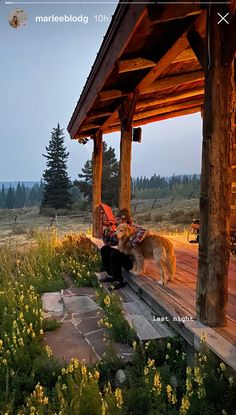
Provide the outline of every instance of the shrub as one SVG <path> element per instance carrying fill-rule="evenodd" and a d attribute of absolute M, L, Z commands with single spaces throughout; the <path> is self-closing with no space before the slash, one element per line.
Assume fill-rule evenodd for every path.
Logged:
<path fill-rule="evenodd" d="M 98 249 L 91 241 L 87 236 L 82 234 L 78 235 L 68 235 L 62 239 L 58 252 L 61 256 L 61 270 L 67 272 L 73 278 L 77 285 L 81 287 L 85 286 L 89 286 L 96 287 L 98 284 L 95 274 L 100 268 L 100 254 Z"/>
<path fill-rule="evenodd" d="M 48 331 L 53 331 L 60 327 L 61 327 L 61 323 L 54 319 L 44 319 L 43 322 L 43 329 L 45 332 Z"/>
<path fill-rule="evenodd" d="M 154 217 L 154 221 L 156 222 L 160 222 L 164 220 L 165 218 L 166 217 L 162 214 L 156 214 Z"/>
<path fill-rule="evenodd" d="M 105 327 L 113 340 L 118 342 L 130 344 L 131 345 L 136 338 L 136 334 L 129 324 L 125 319 L 123 313 L 122 304 L 122 300 L 117 294 L 113 293 L 109 296 L 104 290 L 100 289 L 97 292 L 97 300 L 99 304 L 105 311 L 105 316 L 100 320 L 100 324 Z"/>
<path fill-rule="evenodd" d="M 179 210 L 175 210 L 171 212 L 169 216 L 171 222 L 175 223 L 176 224 L 181 223 L 186 224 L 190 224 L 194 218 L 198 218 L 199 216 L 199 212 L 198 210 L 190 211 Z"/>

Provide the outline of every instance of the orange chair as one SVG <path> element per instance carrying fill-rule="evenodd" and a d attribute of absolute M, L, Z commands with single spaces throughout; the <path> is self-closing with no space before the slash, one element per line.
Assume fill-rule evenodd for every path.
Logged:
<path fill-rule="evenodd" d="M 117 224 L 117 220 L 114 215 L 112 211 L 111 207 L 105 204 L 101 204 L 99 207 L 99 237 L 103 238 L 104 230 L 105 228 L 109 228 L 110 231 L 116 231 Z"/>

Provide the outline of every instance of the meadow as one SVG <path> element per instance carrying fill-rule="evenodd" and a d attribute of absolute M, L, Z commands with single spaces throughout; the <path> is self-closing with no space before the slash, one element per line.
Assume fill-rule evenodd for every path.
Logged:
<path fill-rule="evenodd" d="M 98 250 L 84 234 L 70 234 L 60 237 L 52 226 L 49 230 L 34 232 L 33 242 L 17 246 L 9 241 L 0 247 L 0 414 L 9 415 L 37 414 L 42 415 L 109 415 L 144 415 L 187 415 L 231 415 L 235 414 L 234 402 L 236 395 L 235 377 L 229 374 L 224 364 L 215 362 L 204 347 L 204 341 L 200 352 L 189 362 L 182 343 L 178 338 L 171 339 L 165 343 L 147 342 L 139 343 L 134 333 L 125 322 L 122 310 L 122 302 L 116 294 L 107 295 L 98 285 L 94 272 L 99 269 L 100 259 Z M 45 331 L 49 328 L 42 309 L 41 296 L 42 292 L 57 291 L 65 288 L 65 273 L 73 279 L 77 286 L 97 286 L 97 300 L 106 313 L 100 324 L 106 327 L 111 343 L 110 350 L 101 362 L 95 365 L 89 365 L 74 359 L 68 364 L 53 357 L 52 352 L 42 341 Z M 127 365 L 117 357 L 112 348 L 112 339 L 132 344 L 134 352 L 133 362 Z M 117 383 L 116 374 L 120 368 L 126 375 L 123 383 Z"/>

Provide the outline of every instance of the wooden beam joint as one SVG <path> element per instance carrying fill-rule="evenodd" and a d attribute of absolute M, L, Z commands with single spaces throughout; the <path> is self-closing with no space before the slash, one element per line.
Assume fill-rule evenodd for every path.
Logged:
<path fill-rule="evenodd" d="M 134 116 L 136 105 L 138 98 L 139 94 L 139 90 L 136 90 L 127 97 L 122 103 L 119 109 L 119 116 L 121 124 L 125 131 L 129 131 L 132 127 L 133 116 Z"/>
<path fill-rule="evenodd" d="M 205 42 L 197 30 L 196 30 L 194 26 L 187 34 L 187 38 L 191 47 L 193 51 L 204 71 L 206 70 L 206 60 L 207 52 Z"/>

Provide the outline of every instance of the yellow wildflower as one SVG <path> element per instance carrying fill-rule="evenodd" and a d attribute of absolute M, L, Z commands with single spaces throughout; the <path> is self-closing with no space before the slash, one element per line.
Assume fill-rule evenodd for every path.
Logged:
<path fill-rule="evenodd" d="M 98 370 L 95 370 L 94 375 L 95 380 L 99 380 L 100 374 Z"/>
<path fill-rule="evenodd" d="M 190 407 L 190 404 L 189 399 L 185 396 L 183 396 L 181 403 L 180 411 L 179 414 L 182 415 L 186 415 Z"/>
<path fill-rule="evenodd" d="M 150 341 L 147 341 L 145 344 L 145 350 L 147 350 L 150 344 Z"/>
<path fill-rule="evenodd" d="M 20 346 L 24 346 L 24 343 L 23 338 L 19 338 L 18 341 L 18 343 Z"/>
<path fill-rule="evenodd" d="M 106 297 L 104 299 L 104 303 L 107 307 L 108 306 L 111 304 L 111 300 L 109 296 L 110 295 L 106 295 Z"/>
<path fill-rule="evenodd" d="M 106 402 L 102 399 L 102 408 L 101 409 L 102 415 L 106 415 L 107 413 L 107 406 Z"/>
<path fill-rule="evenodd" d="M 220 366 L 221 371 L 225 371 L 226 369 L 226 367 L 224 363 L 222 362 L 221 361 Z"/>
<path fill-rule="evenodd" d="M 154 366 L 155 364 L 155 360 L 153 359 L 148 358 L 148 360 L 147 364 L 148 368 L 150 368 Z"/>
<path fill-rule="evenodd" d="M 172 396 L 171 401 L 174 406 L 177 402 L 177 399 L 175 393 L 173 393 Z"/>
<path fill-rule="evenodd" d="M 168 384 L 166 387 L 167 397 L 169 402 L 171 402 L 172 396 L 172 389 L 171 385 Z"/>
<path fill-rule="evenodd" d="M 123 401 L 122 392 L 120 388 L 116 388 L 115 392 L 116 404 L 118 408 L 121 408 L 123 403 Z"/>
<path fill-rule="evenodd" d="M 68 366 L 68 371 L 69 373 L 73 373 L 74 369 L 73 363 L 70 363 Z"/>
<path fill-rule="evenodd" d="M 203 384 L 203 380 L 200 368 L 198 367 L 194 367 L 195 382 L 199 385 L 202 385 Z"/>
<path fill-rule="evenodd" d="M 229 384 L 232 386 L 234 382 L 234 380 L 232 376 L 230 377 L 229 377 L 228 381 L 229 379 Z"/>
<path fill-rule="evenodd" d="M 159 395 L 161 394 L 162 386 L 159 372 L 156 372 L 154 376 L 154 389 L 157 393 Z"/>
<path fill-rule="evenodd" d="M 49 357 L 53 355 L 52 350 L 50 347 L 51 346 L 46 345 L 46 352 L 48 356 Z"/>
<path fill-rule="evenodd" d="M 87 375 L 87 369 L 85 365 L 82 365 L 81 370 L 82 375 L 83 377 Z"/>

